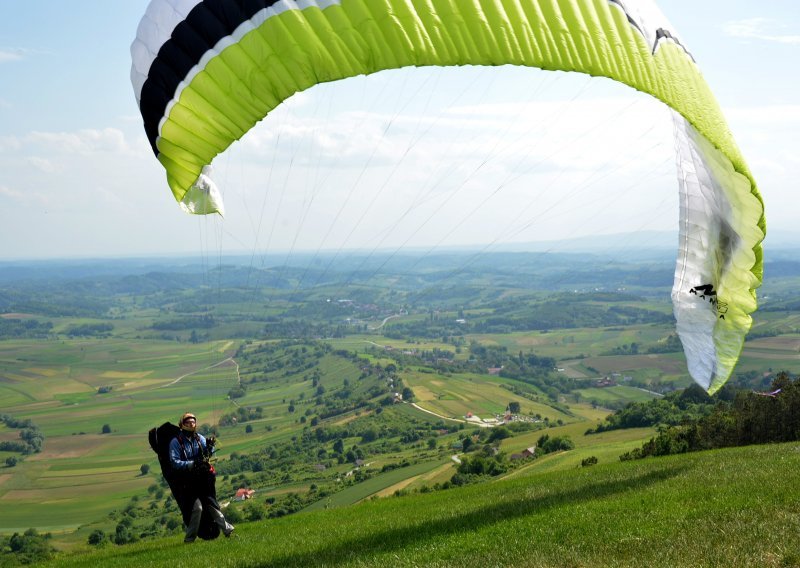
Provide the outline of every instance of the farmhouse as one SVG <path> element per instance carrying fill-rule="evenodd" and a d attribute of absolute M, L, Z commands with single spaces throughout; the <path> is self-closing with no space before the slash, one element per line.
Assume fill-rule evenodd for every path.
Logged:
<path fill-rule="evenodd" d="M 611 378 L 607 376 L 603 378 L 596 381 L 596 386 L 601 388 L 613 386 L 616 386 L 616 381 L 612 378 Z"/>
<path fill-rule="evenodd" d="M 525 449 L 519 453 L 512 453 L 509 459 L 513 461 L 521 460 L 531 458 L 535 456 L 536 445 Z"/>
<path fill-rule="evenodd" d="M 234 500 L 239 501 L 243 501 L 252 498 L 255 492 L 255 490 L 247 488 L 241 488 L 237 490 Z"/>

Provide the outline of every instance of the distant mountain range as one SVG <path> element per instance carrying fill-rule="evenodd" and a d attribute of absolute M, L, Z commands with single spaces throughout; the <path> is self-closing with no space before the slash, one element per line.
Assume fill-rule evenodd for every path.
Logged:
<path fill-rule="evenodd" d="M 372 258 L 434 256 L 454 254 L 473 254 L 477 252 L 483 257 L 498 253 L 546 253 L 550 255 L 587 253 L 600 257 L 610 256 L 616 258 L 623 257 L 630 261 L 653 260 L 674 260 L 678 244 L 678 235 L 671 231 L 639 231 L 635 232 L 585 236 L 567 239 L 518 243 L 477 244 L 443 247 L 438 247 L 432 251 L 428 247 L 378 250 L 354 249 L 337 251 L 336 256 L 355 258 L 367 255 Z M 122 270 L 129 270 L 133 273 L 144 273 L 169 267 L 170 271 L 193 271 L 201 261 L 195 256 L 177 253 L 173 254 L 96 258 L 24 259 L 0 260 L 0 270 L 17 269 L 16 277 L 21 276 L 22 267 L 37 272 L 59 267 L 68 271 L 77 267 L 82 274 L 117 274 Z M 800 260 L 800 231 L 770 230 L 764 242 L 766 263 L 777 260 Z M 258 264 L 264 267 L 284 264 L 293 265 L 306 265 L 312 261 L 320 262 L 331 256 L 334 252 L 322 250 L 317 252 L 295 251 L 290 255 L 283 251 L 272 251 L 265 255 L 257 252 Z M 253 264 L 253 251 L 231 251 L 223 255 L 222 262 L 237 265 Z M 0 282 L 4 279 L 0 273 Z"/>
<path fill-rule="evenodd" d="M 540 252 L 544 251 L 557 252 L 585 252 L 600 253 L 610 251 L 616 251 L 622 248 L 639 251 L 656 251 L 665 250 L 674 251 L 678 245 L 678 237 L 675 232 L 667 231 L 640 231 L 634 232 L 586 236 L 563 240 L 543 241 L 514 244 L 499 244 L 493 250 Z M 800 250 L 800 232 L 780 230 L 768 230 L 768 235 L 764 242 L 764 250 L 791 249 Z"/>

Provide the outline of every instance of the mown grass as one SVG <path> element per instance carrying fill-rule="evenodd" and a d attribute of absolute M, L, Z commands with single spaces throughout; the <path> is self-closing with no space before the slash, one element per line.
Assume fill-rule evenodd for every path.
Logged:
<path fill-rule="evenodd" d="M 800 462 L 800 445 L 790 444 L 740 448 L 544 473 L 532 473 L 463 488 L 366 502 L 346 508 L 293 515 L 289 517 L 240 525 L 234 539 L 183 545 L 179 537 L 62 556 L 52 566 L 188 566 L 203 558 L 217 566 L 241 567 L 296 566 L 517 566 L 563 568 L 596 567 L 772 567 L 797 566 L 800 561 L 800 543 L 795 536 L 800 528 L 800 489 L 793 481 Z"/>

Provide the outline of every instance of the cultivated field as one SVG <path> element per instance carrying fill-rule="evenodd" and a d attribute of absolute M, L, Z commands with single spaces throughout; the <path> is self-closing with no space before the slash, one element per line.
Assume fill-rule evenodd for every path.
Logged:
<path fill-rule="evenodd" d="M 0 341 L 0 412 L 34 420 L 46 437 L 44 452 L 28 456 L 14 467 L 0 469 L 0 532 L 9 533 L 33 527 L 57 533 L 81 530 L 64 540 L 81 541 L 91 527 L 102 526 L 109 510 L 120 509 L 158 480 L 158 465 L 146 442 L 146 430 L 191 409 L 209 424 L 236 410 L 237 402 L 228 398 L 228 391 L 239 383 L 237 362 L 231 358 L 239 344 L 228 339 L 200 344 L 146 339 L 79 339 L 38 341 L 14 340 Z M 509 402 L 519 402 L 523 414 L 563 425 L 546 431 L 552 435 L 568 435 L 576 444 L 574 451 L 544 457 L 513 472 L 512 477 L 554 470 L 566 471 L 578 467 L 582 459 L 592 456 L 607 465 L 654 434 L 650 428 L 585 436 L 585 432 L 609 413 L 599 406 L 646 400 L 653 394 L 624 385 L 602 388 L 591 386 L 574 391 L 580 401 L 594 401 L 595 405 L 567 402 L 568 410 L 512 393 L 513 381 L 486 374 L 448 375 L 405 368 L 402 374 L 421 408 L 455 422 L 470 414 L 487 419 L 503 413 Z M 565 376 L 587 380 L 605 375 L 653 378 L 680 386 L 688 385 L 682 353 L 643 355 L 601 355 L 610 349 L 628 342 L 656 342 L 668 333 L 667 328 L 644 326 L 625 330 L 571 330 L 474 336 L 480 342 L 505 346 L 512 352 L 533 350 L 537 355 L 574 358 L 559 361 Z M 298 434 L 298 417 L 314 392 L 309 380 L 287 375 L 249 392 L 245 404 L 265 407 L 264 418 L 250 422 L 254 433 L 246 434 L 242 425 L 222 429 L 221 456 L 259 450 L 266 444 L 286 441 Z M 313 505 L 312 509 L 345 505 L 371 497 L 418 489 L 447 481 L 455 471 L 446 439 L 419 464 L 386 472 Z M 787 370 L 800 373 L 800 335 L 789 334 L 747 341 L 738 369 L 744 371 Z M 367 348 L 454 349 L 452 345 L 435 341 L 412 343 L 390 340 L 377 335 L 332 341 L 334 348 L 363 353 Z M 330 388 L 357 377 L 360 369 L 339 357 L 324 356 L 319 367 Z M 502 449 L 510 454 L 534 445 L 543 432 L 531 432 L 503 441 Z M 421 455 L 419 448 L 377 459 L 372 468 Z M 276 489 L 273 494 L 308 490 L 308 482 Z M 340 426 L 359 418 L 355 412 L 332 419 L 330 424 Z M 368 355 L 372 363 L 386 366 L 394 361 L 388 355 Z M 0 440 L 15 440 L 18 432 L 0 425 Z M 285 412 L 290 399 L 297 399 L 298 414 Z M 403 410 L 425 419 L 431 418 L 405 404 Z M 151 473 L 141 476 L 141 464 L 151 465 Z M 769 325 L 786 325 L 786 318 L 769 321 Z M 345 440 L 348 447 L 360 443 L 357 437 Z M 0 462 L 16 454 L 0 451 Z M 344 475 L 346 465 L 335 471 Z M 101 434 L 105 425 L 112 431 Z"/>
<path fill-rule="evenodd" d="M 225 361 L 230 357 L 221 344 L 199 346 L 153 341 L 76 340 L 45 342 L 0 341 L 0 411 L 16 417 L 32 419 L 45 436 L 44 451 L 27 457 L 13 468 L 6 468 L 0 481 L 0 503 L 4 504 L 0 532 L 23 531 L 30 527 L 56 532 L 71 530 L 102 518 L 112 509 L 122 507 L 133 495 L 141 495 L 155 478 L 141 475 L 140 466 L 147 463 L 157 470 L 157 460 L 147 444 L 147 430 L 168 420 L 174 421 L 189 407 L 210 423 L 231 407 L 225 393 L 236 383 L 235 367 Z M 99 387 L 111 387 L 108 393 L 98 393 Z M 110 427 L 111 433 L 101 434 L 104 424 Z"/>

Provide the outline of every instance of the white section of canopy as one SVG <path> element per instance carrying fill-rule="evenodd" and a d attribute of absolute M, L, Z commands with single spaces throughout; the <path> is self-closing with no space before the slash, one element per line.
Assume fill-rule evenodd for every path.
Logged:
<path fill-rule="evenodd" d="M 212 166 L 204 166 L 202 171 L 197 180 L 189 189 L 180 204 L 181 208 L 187 213 L 192 214 L 206 215 L 216 213 L 223 217 L 225 212 L 222 196 L 216 184 L 212 178 Z"/>
<path fill-rule="evenodd" d="M 680 199 L 679 249 L 672 294 L 674 313 L 677 323 L 677 331 L 683 345 L 690 374 L 696 382 L 705 388 L 715 390 L 730 373 L 741 351 L 749 323 L 749 315 L 755 308 L 755 299 L 747 293 L 754 283 L 736 278 L 737 273 L 749 275 L 756 258 L 749 243 L 757 242 L 764 237 L 757 225 L 760 204 L 748 203 L 749 207 L 732 206 L 731 196 L 739 202 L 756 198 L 750 194 L 750 180 L 735 171 L 729 159 L 681 116 L 673 111 L 676 139 L 676 153 Z M 735 298 L 737 305 L 729 307 L 727 300 Z M 734 321 L 724 322 L 726 315 Z M 743 319 L 748 322 L 747 326 L 740 325 Z"/>

